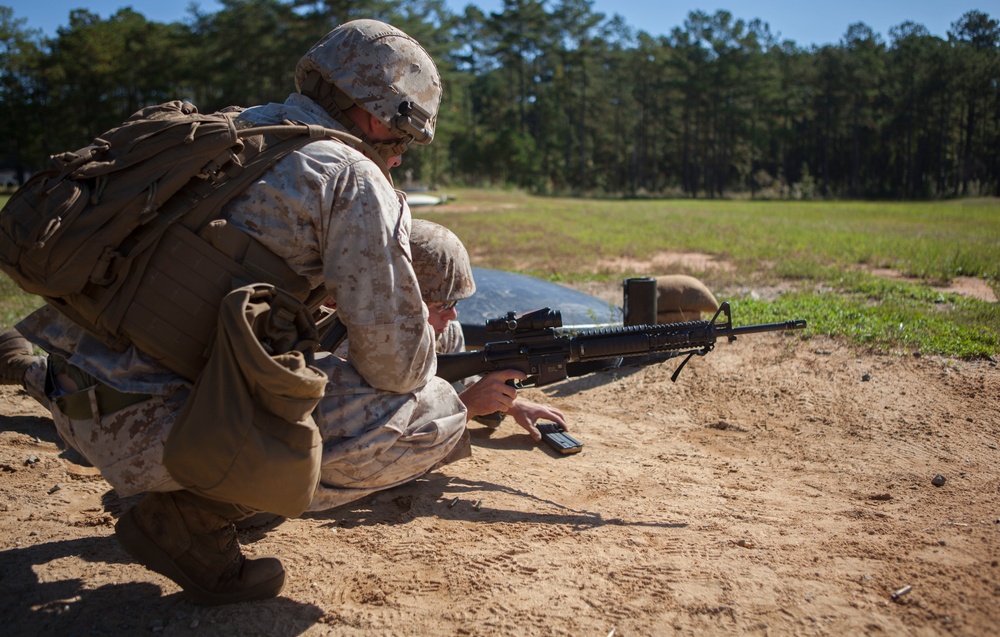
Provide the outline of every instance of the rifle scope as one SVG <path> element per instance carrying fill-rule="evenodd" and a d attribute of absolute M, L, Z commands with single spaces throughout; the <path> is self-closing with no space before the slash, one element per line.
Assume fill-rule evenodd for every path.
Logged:
<path fill-rule="evenodd" d="M 495 319 L 487 319 L 486 324 L 486 333 L 508 333 L 517 332 L 522 333 L 538 331 L 551 328 L 558 328 L 562 326 L 561 312 L 547 308 L 542 308 L 517 315 L 513 312 L 509 312 L 506 316 Z"/>

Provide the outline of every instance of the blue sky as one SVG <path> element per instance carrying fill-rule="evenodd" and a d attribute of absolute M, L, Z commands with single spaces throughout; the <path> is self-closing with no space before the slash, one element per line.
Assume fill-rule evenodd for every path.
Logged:
<path fill-rule="evenodd" d="M 711 14 L 720 9 L 728 10 L 734 17 L 747 20 L 759 18 L 770 25 L 772 33 L 804 47 L 838 43 L 851 23 L 864 22 L 887 41 L 890 28 L 908 20 L 923 25 L 934 35 L 944 37 L 951 24 L 969 10 L 982 11 L 1000 20 L 1000 0 L 980 0 L 974 3 L 963 0 L 839 0 L 835 2 L 819 2 L 804 0 L 722 0 L 706 3 L 680 3 L 669 0 L 594 0 L 593 10 L 607 15 L 620 14 L 630 26 L 644 30 L 654 35 L 664 35 L 682 24 L 691 11 L 701 10 Z M 189 2 L 181 0 L 0 0 L 0 4 L 13 8 L 15 18 L 26 18 L 28 27 L 40 29 L 53 36 L 56 28 L 67 24 L 69 11 L 84 7 L 106 19 L 120 7 L 130 6 L 148 19 L 161 22 L 187 20 Z M 457 12 L 469 4 L 475 4 L 487 12 L 499 10 L 503 0 L 446 0 L 451 9 Z M 203 11 L 213 12 L 221 6 L 214 0 L 195 0 Z"/>

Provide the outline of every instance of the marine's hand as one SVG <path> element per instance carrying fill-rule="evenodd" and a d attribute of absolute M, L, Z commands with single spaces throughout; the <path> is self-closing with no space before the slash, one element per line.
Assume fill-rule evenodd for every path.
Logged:
<path fill-rule="evenodd" d="M 523 381 L 527 376 L 518 370 L 500 370 L 486 375 L 477 382 L 463 391 L 459 397 L 468 409 L 468 418 L 499 412 L 506 413 L 513 405 L 517 396 L 517 390 L 508 381 Z"/>
<path fill-rule="evenodd" d="M 531 435 L 536 442 L 541 441 L 541 435 L 534 424 L 539 420 L 555 422 L 563 427 L 563 429 L 568 430 L 564 416 L 560 410 L 556 408 L 518 398 L 507 412 Z"/>

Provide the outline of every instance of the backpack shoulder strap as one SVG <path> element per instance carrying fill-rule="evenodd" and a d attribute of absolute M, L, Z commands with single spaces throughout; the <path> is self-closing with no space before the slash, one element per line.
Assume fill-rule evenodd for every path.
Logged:
<path fill-rule="evenodd" d="M 364 142 L 353 135 L 325 127 L 291 122 L 277 125 L 241 127 L 237 123 L 237 135 L 245 144 L 245 149 L 234 162 L 214 175 L 210 183 L 202 184 L 205 190 L 203 202 L 185 215 L 183 221 L 184 225 L 196 231 L 208 222 L 218 217 L 224 204 L 243 191 L 265 172 L 283 158 L 313 141 L 327 140 L 338 141 L 353 146 L 365 146 Z"/>

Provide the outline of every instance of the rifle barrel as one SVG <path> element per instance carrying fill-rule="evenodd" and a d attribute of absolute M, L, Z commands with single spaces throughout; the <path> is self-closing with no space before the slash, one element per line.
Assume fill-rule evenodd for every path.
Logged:
<path fill-rule="evenodd" d="M 781 331 L 799 329 L 804 329 L 806 326 L 806 321 L 802 319 L 792 320 L 776 323 L 753 325 L 731 328 L 731 330 L 725 330 L 724 333 L 728 333 L 734 336 L 745 334 L 775 331 Z"/>

